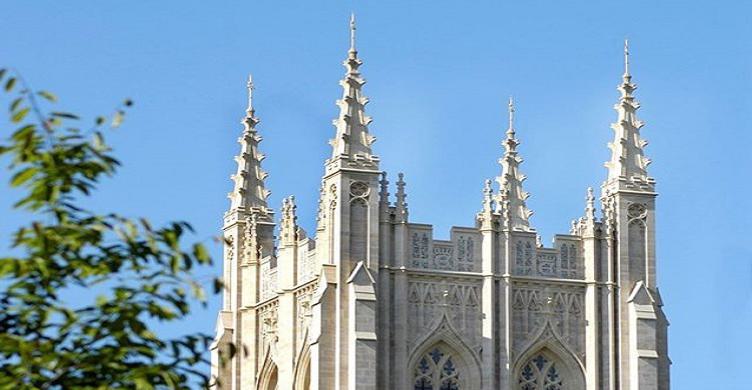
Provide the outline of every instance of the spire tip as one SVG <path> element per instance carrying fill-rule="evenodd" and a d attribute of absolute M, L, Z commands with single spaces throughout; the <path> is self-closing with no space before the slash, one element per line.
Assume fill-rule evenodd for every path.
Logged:
<path fill-rule="evenodd" d="M 253 91 L 255 88 L 253 81 L 253 75 L 249 73 L 247 84 L 248 94 L 248 106 L 247 110 L 252 112 L 253 108 Z"/>
<path fill-rule="evenodd" d="M 515 111 L 514 100 L 512 96 L 510 96 L 508 102 L 508 121 L 509 119 L 508 129 L 507 133 L 509 134 L 514 132 L 514 115 Z"/>
<path fill-rule="evenodd" d="M 355 36 L 356 24 L 354 11 L 352 14 L 351 12 L 350 23 L 350 51 L 354 52 L 356 51 L 355 40 Z"/>
<path fill-rule="evenodd" d="M 630 75 L 629 68 L 629 41 L 626 37 L 624 43 L 624 66 L 625 70 L 623 75 L 628 76 Z"/>

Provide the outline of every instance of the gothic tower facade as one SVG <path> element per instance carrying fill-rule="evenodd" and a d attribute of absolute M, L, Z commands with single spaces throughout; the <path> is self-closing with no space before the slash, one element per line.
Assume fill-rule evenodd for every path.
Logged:
<path fill-rule="evenodd" d="M 390 196 L 390 183 L 371 147 L 376 139 L 370 132 L 358 52 L 355 45 L 355 22 L 353 18 L 340 100 L 330 158 L 324 164 L 315 232 L 309 236 L 297 223 L 294 197 L 284 199 L 278 221 L 268 204 L 257 119 L 252 101 L 253 85 L 249 79 L 249 100 L 228 210 L 224 217 L 224 295 L 211 356 L 214 386 L 221 389 L 298 390 L 321 389 L 498 390 L 669 390 L 669 360 L 667 353 L 667 323 L 656 281 L 655 228 L 655 180 L 649 176 L 635 97 L 626 43 L 624 73 L 620 85 L 611 155 L 599 202 L 603 216 L 597 217 L 595 192 L 588 187 L 583 217 L 574 220 L 568 234 L 555 235 L 552 246 L 545 248 L 531 223 L 514 120 L 515 106 L 510 98 L 508 127 L 502 141 L 503 149 L 496 189 L 488 179 L 482 189 L 482 204 L 473 226 L 451 228 L 449 240 L 433 239 L 433 226 L 409 221 L 405 177 L 397 175 L 394 197 Z"/>

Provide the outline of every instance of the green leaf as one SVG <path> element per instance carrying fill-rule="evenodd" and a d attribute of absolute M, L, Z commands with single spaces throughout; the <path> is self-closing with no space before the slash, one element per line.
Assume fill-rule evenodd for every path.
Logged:
<path fill-rule="evenodd" d="M 89 209 L 87 195 L 95 190 L 103 175 L 113 175 L 119 163 L 96 126 L 92 137 L 69 124 L 79 116 L 66 112 L 54 112 L 36 122 L 31 104 L 34 98 L 55 103 L 59 98 L 48 91 L 26 91 L 21 75 L 8 80 L 9 74 L 0 68 L 0 86 L 9 89 L 9 119 L 20 123 L 0 134 L 0 157 L 6 157 L 9 165 L 6 189 L 13 187 L 21 194 L 15 208 L 29 213 L 20 227 L 10 237 L 11 254 L 0 253 L 0 302 L 4 303 L 1 317 L 11 320 L 15 330 L 0 334 L 1 389 L 13 384 L 34 388 L 53 383 L 52 387 L 102 389 L 113 387 L 134 388 L 190 388 L 191 383 L 208 382 L 208 375 L 195 367 L 207 363 L 205 351 L 211 339 L 208 335 L 193 333 L 185 336 L 157 335 L 152 321 L 142 321 L 149 317 L 180 327 L 175 321 L 189 314 L 197 300 L 206 305 L 205 292 L 191 268 L 211 261 L 208 251 L 202 244 L 189 245 L 184 237 L 193 231 L 184 221 L 153 228 L 145 219 L 128 219 L 112 213 L 100 214 Z M 132 102 L 128 99 L 119 104 L 114 118 L 96 118 L 97 126 L 107 125 L 110 119 L 119 126 Z M 79 301 L 69 302 L 58 295 L 72 287 L 88 291 Z"/>
<path fill-rule="evenodd" d="M 11 120 L 13 123 L 17 123 L 23 120 L 29 112 L 31 110 L 27 107 L 17 111 L 12 115 Z"/>
<path fill-rule="evenodd" d="M 27 168 L 16 173 L 13 177 L 11 181 L 11 187 L 17 187 L 23 184 L 33 177 L 39 170 L 37 167 L 34 166 Z"/>
<path fill-rule="evenodd" d="M 52 102 L 57 102 L 58 99 L 57 96 L 48 91 L 44 91 L 44 90 L 38 92 L 38 95 Z"/>
<path fill-rule="evenodd" d="M 15 77 L 12 77 L 8 79 L 5 85 L 5 90 L 6 92 L 10 92 L 14 87 L 17 81 Z"/>
<path fill-rule="evenodd" d="M 23 97 L 19 97 L 15 99 L 14 99 L 10 106 L 9 110 L 11 113 L 15 111 L 23 101 Z"/>
<path fill-rule="evenodd" d="M 70 119 L 77 120 L 79 119 L 79 117 L 73 114 L 65 112 L 52 112 L 51 115 L 55 117 Z"/>
<path fill-rule="evenodd" d="M 193 254 L 194 256 L 199 262 L 204 263 L 208 263 L 210 259 L 210 257 L 207 250 L 205 246 L 199 243 L 198 243 L 194 245 L 193 250 Z"/>

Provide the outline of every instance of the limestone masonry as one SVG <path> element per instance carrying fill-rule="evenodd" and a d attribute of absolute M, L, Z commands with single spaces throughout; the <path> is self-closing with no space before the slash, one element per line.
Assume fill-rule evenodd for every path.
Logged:
<path fill-rule="evenodd" d="M 363 112 L 368 100 L 362 93 L 361 61 L 355 46 L 355 22 L 352 18 L 350 47 L 346 61 L 335 134 L 321 183 L 316 231 L 309 235 L 297 225 L 295 199 L 286 197 L 276 219 L 267 199 L 259 135 L 249 79 L 249 102 L 241 137 L 230 207 L 224 216 L 224 279 L 226 286 L 212 350 L 212 374 L 221 389 L 302 390 L 314 389 L 497 390 L 669 390 L 669 360 L 667 352 L 667 322 L 656 283 L 655 234 L 655 180 L 647 174 L 650 161 L 642 152 L 647 142 L 639 136 L 643 123 L 636 116 L 639 104 L 633 95 L 636 88 L 629 71 L 629 54 L 625 43 L 625 67 L 619 90 L 608 171 L 600 192 L 601 218 L 597 217 L 594 190 L 587 189 L 584 215 L 573 222 L 569 233 L 554 236 L 553 247 L 544 247 L 531 224 L 515 129 L 513 101 L 509 101 L 509 126 L 504 137 L 498 191 L 486 180 L 475 226 L 451 228 L 450 240 L 434 240 L 432 226 L 409 221 L 405 178 L 398 174 L 394 197 L 390 197 L 390 183 L 371 147 L 375 139 L 367 128 L 372 119 Z"/>

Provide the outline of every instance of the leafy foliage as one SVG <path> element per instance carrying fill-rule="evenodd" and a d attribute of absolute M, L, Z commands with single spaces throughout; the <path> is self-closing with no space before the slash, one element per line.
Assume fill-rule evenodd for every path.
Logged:
<path fill-rule="evenodd" d="M 78 127 L 83 122 L 75 114 L 59 111 L 44 112 L 41 106 L 55 104 L 59 98 L 47 91 L 33 91 L 17 72 L 1 69 L 0 83 L 10 98 L 9 119 L 17 128 L 0 147 L 0 155 L 10 161 L 10 186 L 18 188 L 23 195 L 14 207 L 29 212 L 32 222 L 18 229 L 12 238 L 12 255 L 0 257 L 0 388 L 22 389 L 185 388 L 200 381 L 206 385 L 205 364 L 209 335 L 195 334 L 167 339 L 160 339 L 148 325 L 158 321 L 169 323 L 184 319 L 189 313 L 191 300 L 196 299 L 205 304 L 202 286 L 190 276 L 195 268 L 209 265 L 211 260 L 205 247 L 199 243 L 185 249 L 181 242 L 192 227 L 185 222 L 175 222 L 156 229 L 145 219 L 133 220 L 114 214 L 98 214 L 85 208 L 86 200 L 100 180 L 114 174 L 119 164 L 105 140 L 104 131 L 121 125 L 132 102 L 126 99 L 109 117 L 98 117 L 86 132 Z M 215 280 L 215 291 L 221 287 Z"/>

